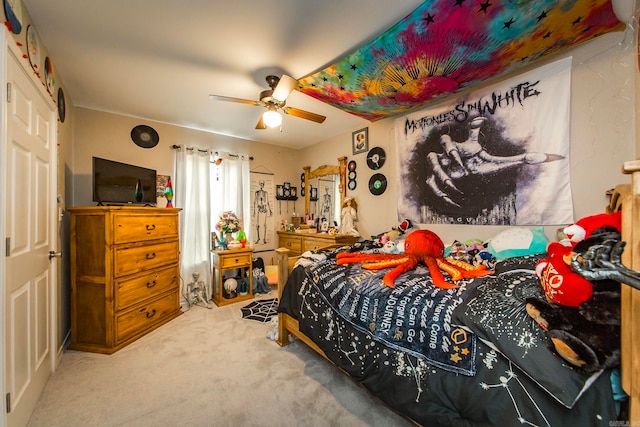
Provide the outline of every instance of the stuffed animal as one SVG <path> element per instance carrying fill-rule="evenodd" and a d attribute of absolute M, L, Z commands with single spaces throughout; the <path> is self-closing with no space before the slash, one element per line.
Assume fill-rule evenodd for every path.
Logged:
<path fill-rule="evenodd" d="M 383 245 L 389 241 L 393 241 L 397 239 L 404 234 L 410 232 L 413 227 L 412 221 L 408 219 L 404 219 L 397 227 L 393 226 L 391 230 L 375 235 L 371 236 L 374 242 Z"/>
<path fill-rule="evenodd" d="M 488 241 L 487 248 L 495 257 L 499 261 L 511 257 L 538 254 L 545 254 L 549 240 L 546 236 L 542 227 L 533 229 L 518 227 L 512 227 L 499 233 Z"/>
<path fill-rule="evenodd" d="M 621 220 L 621 212 L 609 213 L 604 213 L 581 218 L 576 223 L 566 227 L 563 231 L 568 238 L 567 244 L 556 242 L 549 243 L 547 247 L 548 258 L 540 261 L 536 266 L 536 273 L 540 280 L 548 302 L 566 306 L 576 307 L 592 297 L 592 283 L 581 275 L 573 271 L 571 265 L 571 259 L 576 253 L 576 248 L 581 251 L 585 251 L 591 246 L 610 238 L 620 240 Z M 615 233 L 609 236 L 605 233 Z"/>
<path fill-rule="evenodd" d="M 571 257 L 574 253 L 573 248 L 564 245 L 558 242 L 551 242 L 547 248 L 547 258 L 538 262 L 535 268 L 536 275 L 539 279 L 548 302 L 566 306 L 576 307 L 591 298 L 593 291 L 591 282 L 584 278 L 579 274 L 572 271 L 570 264 Z"/>
<path fill-rule="evenodd" d="M 603 213 L 585 217 L 580 219 L 574 224 L 567 226 L 563 231 L 568 238 L 570 242 L 574 245 L 592 235 L 595 230 L 600 228 L 607 227 L 613 228 L 619 232 L 621 232 L 621 211 L 617 211 L 612 213 Z"/>
<path fill-rule="evenodd" d="M 559 244 L 550 246 L 549 260 L 541 279 L 547 300 L 528 298 L 526 308 L 528 313 L 545 331 L 550 340 L 550 345 L 557 354 L 579 370 L 588 374 L 618 365 L 620 358 L 620 282 L 609 279 L 601 274 L 602 280 L 588 280 L 573 271 L 569 265 L 578 257 L 597 247 L 601 247 L 604 242 L 620 241 L 620 235 L 614 228 L 604 227 L 592 231 L 592 234 L 571 248 Z M 570 253 L 571 259 L 568 266 L 565 260 Z M 548 291 L 550 286 L 555 286 L 554 290 Z M 552 268 L 556 273 L 548 273 Z M 551 283 L 544 284 L 545 280 Z"/>
<path fill-rule="evenodd" d="M 531 298 L 527 299 L 526 309 L 528 314 L 544 329 L 550 340 L 550 346 L 561 357 L 579 370 L 587 374 L 619 365 L 620 359 L 620 294 L 615 292 L 601 292 L 593 295 L 590 300 L 577 307 L 569 307 L 550 304 L 542 300 Z"/>

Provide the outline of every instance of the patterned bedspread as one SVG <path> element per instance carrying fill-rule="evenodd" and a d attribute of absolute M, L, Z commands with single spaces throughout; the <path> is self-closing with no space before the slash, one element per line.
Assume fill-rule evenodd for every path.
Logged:
<path fill-rule="evenodd" d="M 395 349 L 404 351 L 443 369 L 466 375 L 475 375 L 476 337 L 463 329 L 450 324 L 453 311 L 483 279 L 476 279 L 458 282 L 461 286 L 456 289 L 441 289 L 434 286 L 426 268 L 422 266 L 397 278 L 394 289 L 382 285 L 382 277 L 389 269 L 374 271 L 362 269 L 359 264 L 347 265 L 337 265 L 332 257 L 325 261 L 308 266 L 306 270 L 307 278 L 303 281 L 300 293 L 307 292 L 306 287 L 313 286 L 319 291 L 322 297 L 336 313 L 360 331 L 370 333 L 373 339 Z"/>
<path fill-rule="evenodd" d="M 387 270 L 376 272 L 364 271 L 358 266 L 338 266 L 331 260 L 313 266 L 297 267 L 292 271 L 282 292 L 279 311 L 298 319 L 300 331 L 317 344 L 331 361 L 396 411 L 421 426 L 512 426 L 519 425 L 542 426 L 583 425 L 606 427 L 616 418 L 608 375 L 600 375 L 575 399 L 571 408 L 549 393 L 554 390 L 541 387 L 540 378 L 533 378 L 518 367 L 521 360 L 512 361 L 480 339 L 467 338 L 469 353 L 475 352 L 475 367 L 471 357 L 456 362 L 450 356 L 464 353 L 453 333 L 456 315 L 485 286 L 477 282 L 468 283 L 461 289 L 453 291 L 434 289 L 430 283 L 418 277 L 429 273 L 419 269 L 403 275 L 394 290 L 376 283 Z M 480 279 L 485 285 L 503 276 L 506 289 L 516 283 L 510 270 L 504 275 Z M 422 305 L 409 303 L 405 298 L 409 295 L 420 298 Z M 464 370 L 475 371 L 475 376 L 458 374 Z M 566 380 L 558 379 L 558 386 L 567 385 Z M 551 378 L 557 378 L 557 371 L 551 371 Z M 429 339 L 436 336 L 433 347 Z M 452 314 L 452 304 L 457 307 Z"/>

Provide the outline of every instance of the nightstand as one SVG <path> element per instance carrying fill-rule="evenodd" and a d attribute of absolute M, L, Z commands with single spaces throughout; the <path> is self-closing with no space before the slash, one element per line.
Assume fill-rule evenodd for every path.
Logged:
<path fill-rule="evenodd" d="M 217 306 L 221 306 L 246 300 L 253 298 L 253 285 L 252 260 L 253 248 L 244 248 L 235 250 L 216 250 L 212 251 L 213 256 L 212 269 L 213 294 L 212 299 Z M 248 293 L 244 295 L 237 294 L 235 298 L 225 298 L 223 294 L 224 290 L 223 286 L 224 282 L 224 270 L 240 269 L 240 276 L 244 279 L 247 275 L 249 279 L 249 286 Z M 240 287 L 240 283 L 238 283 L 238 288 Z"/>

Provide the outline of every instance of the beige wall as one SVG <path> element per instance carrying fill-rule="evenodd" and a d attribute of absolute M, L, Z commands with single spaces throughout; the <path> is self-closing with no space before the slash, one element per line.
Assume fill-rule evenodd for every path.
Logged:
<path fill-rule="evenodd" d="M 73 163 L 73 198 L 69 202 L 69 206 L 79 206 L 94 205 L 92 198 L 92 156 L 133 164 L 157 170 L 158 174 L 173 175 L 174 150 L 170 149 L 171 145 L 191 146 L 253 157 L 250 170 L 273 173 L 275 183 L 299 181 L 299 170 L 303 167 L 297 163 L 298 152 L 292 149 L 219 135 L 157 122 L 81 108 L 77 108 L 75 112 Z M 151 149 L 141 148 L 134 144 L 130 136 L 131 129 L 140 123 L 153 127 L 159 134 L 159 144 Z M 282 217 L 274 208 L 275 225 L 287 214 L 284 208 Z M 272 260 L 273 252 L 261 254 L 267 264 Z M 303 209 L 303 201 L 297 201 L 298 209 Z M 165 199 L 159 199 L 159 207 L 164 205 Z"/>
<path fill-rule="evenodd" d="M 622 33 L 608 37 L 602 37 L 575 49 L 565 56 L 573 56 L 571 101 L 571 180 L 573 195 L 575 219 L 604 211 L 607 202 L 605 192 L 621 182 L 628 182 L 628 178 L 620 173 L 623 162 L 635 158 L 634 76 L 635 62 L 633 39 L 622 41 Z M 382 147 L 387 155 L 387 161 L 379 171 L 373 171 L 366 166 L 366 154 L 351 155 L 351 133 L 332 138 L 301 151 L 299 161 L 314 168 L 324 164 L 336 164 L 338 156 L 346 156 L 357 163 L 357 186 L 354 192 L 346 192 L 355 198 L 359 206 L 359 230 L 363 236 L 369 237 L 388 230 L 399 223 L 396 211 L 399 192 L 396 183 L 396 163 L 394 125 L 394 117 L 372 123 L 368 126 L 369 148 Z M 447 245 L 456 239 L 461 240 L 476 238 L 486 240 L 506 227 L 482 226 L 425 225 L 420 228 L 429 228 L 436 232 Z M 384 173 L 390 183 L 383 195 L 373 196 L 368 189 L 368 179 L 376 172 Z M 550 239 L 555 238 L 556 225 L 544 229 Z"/>

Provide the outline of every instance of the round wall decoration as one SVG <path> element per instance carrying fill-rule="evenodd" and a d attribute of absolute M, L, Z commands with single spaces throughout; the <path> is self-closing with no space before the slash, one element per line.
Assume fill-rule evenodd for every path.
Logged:
<path fill-rule="evenodd" d="M 383 194 L 387 186 L 387 182 L 386 178 L 383 174 L 377 173 L 372 176 L 369 181 L 369 188 L 370 192 L 374 195 L 379 195 Z"/>
<path fill-rule="evenodd" d="M 48 92 L 53 95 L 53 91 L 55 87 L 55 77 L 53 64 L 52 60 L 47 56 L 44 63 L 45 73 L 45 79 L 46 87 Z"/>
<path fill-rule="evenodd" d="M 375 147 L 370 150 L 367 155 L 367 163 L 370 169 L 377 170 L 381 168 L 384 164 L 386 159 L 386 154 L 384 150 L 380 147 Z"/>
<path fill-rule="evenodd" d="M 131 131 L 131 138 L 136 145 L 143 148 L 153 148 L 158 144 L 159 140 L 159 136 L 155 129 L 149 126 L 145 125 L 136 125 Z"/>
<path fill-rule="evenodd" d="M 66 109 L 64 93 L 62 87 L 58 87 L 57 98 L 57 103 L 58 113 L 59 119 L 61 123 L 64 123 L 66 114 Z"/>
<path fill-rule="evenodd" d="M 4 9 L 8 24 L 8 27 L 11 32 L 15 34 L 20 34 L 22 27 L 23 16 L 22 7 L 22 0 L 4 0 Z"/>
<path fill-rule="evenodd" d="M 40 74 L 41 64 L 41 50 L 39 44 L 39 39 L 34 26 L 30 25 L 27 28 L 26 38 L 28 58 L 31 66 L 36 73 Z"/>

